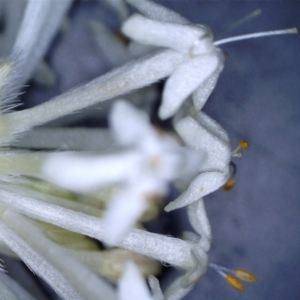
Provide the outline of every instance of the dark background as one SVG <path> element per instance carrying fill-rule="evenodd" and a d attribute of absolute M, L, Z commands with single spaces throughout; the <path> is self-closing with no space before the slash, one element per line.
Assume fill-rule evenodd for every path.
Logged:
<path fill-rule="evenodd" d="M 224 127 L 229 134 L 234 149 L 240 139 L 247 139 L 251 145 L 241 158 L 234 160 L 237 165 L 236 187 L 230 193 L 220 190 L 205 198 L 207 210 L 213 231 L 213 244 L 209 255 L 212 262 L 234 269 L 238 268 L 247 269 L 257 276 L 258 284 L 245 284 L 245 292 L 241 293 L 230 288 L 221 277 L 212 270 L 208 272 L 189 295 L 185 299 L 194 300 L 202 299 L 247 300 L 266 299 L 279 300 L 283 299 L 296 300 L 300 299 L 300 223 L 299 219 L 300 209 L 300 83 L 299 59 L 300 42 L 299 35 L 286 35 L 242 41 L 221 46 L 229 56 L 215 90 L 204 108 L 207 113 Z M 97 1 L 76 1 L 70 12 L 69 32 L 57 35 L 46 58 L 57 74 L 57 82 L 54 88 L 48 90 L 31 83 L 23 97 L 26 107 L 33 106 L 44 101 L 77 85 L 88 81 L 106 72 L 109 68 L 91 41 L 91 35 L 88 29 L 88 20 L 97 19 L 108 24 L 113 29 L 119 28 L 115 13 Z M 172 8 L 193 22 L 205 24 L 211 27 L 216 36 L 226 37 L 253 32 L 294 27 L 300 28 L 300 1 L 202 1 L 170 0 L 158 2 Z M 190 229 L 184 209 L 169 214 L 172 221 L 167 221 L 165 230 L 174 226 L 180 231 Z M 231 25 L 257 8 L 262 9 L 262 15 L 235 29 L 224 33 Z M 175 276 L 175 272 L 166 272 L 162 282 L 164 286 Z M 84 124 L 90 123 L 85 119 Z"/>

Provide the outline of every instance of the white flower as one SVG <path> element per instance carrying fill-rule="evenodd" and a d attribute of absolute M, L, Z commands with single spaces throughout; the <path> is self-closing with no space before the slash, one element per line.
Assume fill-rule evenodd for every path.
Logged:
<path fill-rule="evenodd" d="M 178 109 L 189 95 L 194 92 L 193 99 L 195 108 L 199 111 L 204 105 L 215 86 L 218 78 L 223 68 L 224 58 L 220 50 L 213 43 L 213 36 L 209 28 L 202 25 L 195 25 L 173 11 L 151 1 L 145 0 L 126 0 L 143 13 L 147 18 L 140 15 L 135 15 L 128 19 L 123 26 L 123 32 L 127 35 L 140 43 L 147 44 L 174 49 L 183 53 L 188 54 L 187 60 L 181 64 L 167 80 L 163 95 L 162 102 L 159 113 L 160 117 L 164 119 L 173 115 Z"/>
<path fill-rule="evenodd" d="M 147 17 L 137 14 L 130 17 L 124 24 L 122 28 L 123 33 L 139 43 L 173 49 L 179 52 L 187 55 L 185 60 L 177 67 L 168 79 L 165 85 L 162 97 L 162 103 L 159 110 L 159 114 L 160 118 L 165 119 L 174 115 L 186 98 L 194 92 L 193 97 L 194 106 L 198 112 L 201 110 L 214 88 L 224 65 L 224 57 L 221 51 L 217 46 L 226 43 L 238 40 L 269 35 L 288 33 L 296 33 L 297 29 L 284 30 L 253 34 L 235 37 L 213 42 L 213 35 L 211 31 L 208 27 L 198 24 L 192 24 L 186 19 L 169 9 L 163 7 L 149 0 L 126 0 L 143 13 Z"/>
<path fill-rule="evenodd" d="M 229 164 L 231 156 L 231 149 L 228 136 L 224 129 L 218 124 L 204 113 L 200 111 L 196 116 L 188 116 L 181 118 L 175 119 L 174 124 L 175 129 L 190 148 L 197 150 L 204 154 L 204 159 L 199 170 L 199 175 L 193 179 L 186 190 L 174 201 L 168 204 L 165 208 L 166 211 L 170 211 L 177 208 L 187 205 L 220 188 L 229 179 Z"/>
<path fill-rule="evenodd" d="M 168 188 L 168 183 L 184 176 L 193 176 L 200 168 L 202 157 L 201 151 L 196 151 L 181 147 L 175 139 L 168 135 L 161 135 L 150 125 L 148 116 L 143 112 L 136 109 L 124 101 L 119 101 L 114 104 L 110 120 L 111 126 L 116 139 L 121 147 L 126 147 L 124 151 L 111 154 L 97 155 L 85 155 L 73 153 L 63 153 L 49 154 L 43 163 L 41 177 L 59 186 L 78 192 L 86 192 L 110 184 L 121 184 L 121 188 L 110 204 L 105 218 L 107 242 L 115 245 L 128 231 L 143 213 L 153 197 L 166 195 Z"/>
<path fill-rule="evenodd" d="M 209 265 L 207 252 L 210 248 L 211 232 L 202 197 L 218 188 L 227 179 L 230 150 L 228 136 L 220 126 L 203 113 L 199 111 L 214 87 L 223 66 L 223 58 L 217 46 L 225 42 L 242 39 L 249 35 L 212 42 L 212 36 L 206 27 L 191 24 L 181 16 L 150 1 L 142 0 L 129 0 L 151 19 L 133 15 L 124 26 L 136 39 L 148 44 L 169 48 L 129 63 L 100 77 L 85 85 L 68 92 L 32 109 L 0 115 L 0 244 L 0 251 L 21 259 L 37 274 L 43 278 L 64 299 L 95 299 L 116 300 L 118 295 L 111 285 L 99 277 L 91 268 L 100 263 L 108 263 L 111 270 L 118 268 L 109 278 L 118 276 L 124 268 L 124 257 L 132 256 L 142 268 L 148 258 L 138 259 L 139 254 L 172 265 L 184 272 L 163 294 L 156 279 L 151 277 L 149 282 L 153 292 L 151 296 L 133 264 L 127 266 L 119 285 L 119 295 L 120 299 L 133 298 L 131 293 L 135 285 L 137 299 L 181 299 L 205 273 Z M 88 152 L 78 130 L 47 129 L 41 133 L 53 133 L 44 149 L 62 150 L 75 135 L 76 141 L 73 145 L 76 152 L 17 151 L 9 148 L 19 134 L 44 123 L 106 100 L 118 97 L 133 90 L 144 87 L 169 76 L 159 116 L 166 118 L 179 110 L 172 122 L 184 145 L 168 134 L 160 135 L 150 124 L 147 114 L 122 101 L 114 104 L 110 119 L 110 130 L 103 130 L 95 135 L 85 128 L 84 133 L 91 142 L 96 135 L 104 144 L 93 153 Z M 8 48 L 10 55 L 0 62 L 0 88 L 1 114 L 5 111 L 7 103 L 34 72 L 71 1 L 29 0 L 26 4 L 19 32 L 16 36 L 4 33 L 3 40 L 16 40 Z M 131 227 L 140 217 L 153 195 L 166 195 L 169 182 L 174 182 L 183 192 L 181 196 L 167 206 L 166 211 L 187 205 L 188 218 L 195 232 L 186 234 L 187 241 L 149 232 Z M 104 196 L 105 201 L 112 200 L 106 212 L 99 204 L 102 199 L 95 194 L 98 189 L 108 189 L 112 186 L 117 189 L 117 193 Z M 120 247 L 110 258 L 101 251 L 93 239 Z M 3 284 L 0 277 L 0 295 L 14 300 L 16 288 Z M 119 11 L 121 16 L 128 13 L 122 0 L 110 1 Z M 193 92 L 194 105 L 181 106 L 182 101 Z M 114 265 L 113 257 L 125 249 L 127 254 Z M 248 272 L 239 272 L 243 279 L 252 279 Z M 150 274 L 154 268 L 148 268 L 145 274 Z M 275 32 L 251 35 L 263 36 Z M 136 24 L 143 30 L 131 27 Z M 31 177 L 48 181 L 39 181 Z"/>

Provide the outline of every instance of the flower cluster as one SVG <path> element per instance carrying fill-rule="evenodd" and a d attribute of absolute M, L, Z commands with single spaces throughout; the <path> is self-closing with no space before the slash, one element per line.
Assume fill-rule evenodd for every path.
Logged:
<path fill-rule="evenodd" d="M 126 0 L 141 13 L 129 16 L 127 4 L 121 0 L 107 1 L 118 13 L 123 23 L 121 32 L 132 40 L 127 48 L 102 24 L 96 22 L 91 25 L 98 45 L 113 67 L 123 64 L 106 74 L 38 106 L 18 112 L 12 111 L 12 102 L 26 81 L 39 71 L 45 82 L 52 81 L 53 73 L 42 59 L 64 16 L 71 4 L 71 0 L 29 0 L 18 4 L 18 10 L 8 1 L 4 3 L 8 26 L 2 37 L 3 58 L 0 62 L 0 99 L 1 103 L 0 128 L 0 252 L 21 259 L 34 272 L 41 277 L 64 299 L 157 299 L 182 299 L 204 274 L 209 266 L 225 277 L 230 286 L 243 290 L 240 280 L 254 282 L 256 277 L 244 270 L 234 271 L 209 263 L 207 254 L 212 238 L 203 198 L 225 184 L 230 177 L 230 159 L 237 151 L 231 151 L 229 137 L 223 128 L 201 110 L 214 88 L 224 65 L 224 57 L 219 45 L 240 39 L 285 33 L 295 33 L 294 29 L 240 36 L 214 42 L 209 27 L 191 23 L 180 15 L 149 0 Z M 155 219 L 163 198 L 168 194 L 170 182 L 182 193 L 165 207 L 166 212 L 186 206 L 189 220 L 196 233 L 189 232 L 184 240 L 147 232 L 140 222 Z M 110 99 L 116 100 L 109 106 L 109 128 L 96 130 L 84 129 L 42 128 L 30 131 L 34 127 Z M 149 86 L 167 77 L 158 114 L 161 119 L 173 118 L 173 131 L 159 130 L 152 125 L 148 114 L 149 106 L 146 101 L 153 102 L 153 94 L 146 96 L 147 89 L 157 93 L 154 87 Z M 183 274 L 163 292 L 155 275 L 159 273 L 161 261 L 182 270 Z M 21 293 L 28 300 L 31 296 L 4 274 L 0 274 L 0 298 L 16 300 Z M 31 149 L 38 148 L 48 151 L 18 150 L 23 145 Z M 150 292 L 141 274 L 149 279 Z M 125 94 L 140 89 L 134 97 Z M 101 241 L 105 249 L 101 250 L 96 240 Z M 112 282 L 117 283 L 117 291 L 113 287 Z M 140 103 L 139 108 L 135 107 L 136 102 Z"/>

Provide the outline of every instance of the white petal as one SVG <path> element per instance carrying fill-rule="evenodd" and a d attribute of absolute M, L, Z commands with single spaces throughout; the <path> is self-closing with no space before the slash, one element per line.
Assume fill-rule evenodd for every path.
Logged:
<path fill-rule="evenodd" d="M 169 78 L 166 83 L 163 94 L 162 104 L 159 110 L 159 114 L 160 118 L 165 119 L 172 116 L 178 109 L 182 104 L 187 97 L 198 87 L 206 81 L 219 67 L 221 62 L 219 57 L 214 54 L 208 54 L 206 55 L 201 55 L 191 59 L 179 66 L 175 71 Z"/>
<path fill-rule="evenodd" d="M 216 190 L 224 184 L 227 180 L 229 176 L 229 171 L 228 169 L 223 173 L 215 171 L 211 172 L 206 172 L 199 175 L 194 179 L 186 191 L 181 194 L 177 199 L 171 202 L 165 207 L 165 211 L 169 212 L 175 209 L 180 208 L 189 204 L 211 193 Z"/>
<path fill-rule="evenodd" d="M 153 300 L 148 289 L 146 284 L 139 271 L 135 264 L 132 262 L 128 261 L 125 267 L 125 270 L 123 274 L 118 283 L 119 295 L 119 300 Z"/>
<path fill-rule="evenodd" d="M 222 55 L 221 57 L 219 66 L 216 71 L 212 73 L 210 77 L 194 91 L 193 96 L 193 102 L 195 107 L 197 111 L 200 111 L 205 104 L 215 87 L 218 80 L 219 76 L 223 69 L 223 64 Z"/>
<path fill-rule="evenodd" d="M 175 23 L 180 24 L 190 24 L 190 22 L 179 14 L 167 8 L 152 1 L 146 0 L 127 0 L 128 4 L 129 3 L 139 10 L 142 14 L 151 19 L 159 21 Z"/>
<path fill-rule="evenodd" d="M 149 117 L 146 113 L 142 111 L 137 109 L 130 104 L 124 101 L 117 101 L 113 106 L 112 112 L 110 116 L 110 125 L 112 128 L 117 139 L 121 145 L 130 145 L 139 143 L 141 139 L 145 139 L 150 133 L 150 137 L 154 131 L 151 127 Z"/>
<path fill-rule="evenodd" d="M 132 227 L 137 221 L 145 210 L 146 210 L 147 206 L 146 200 L 140 192 L 132 187 L 123 190 L 117 194 L 110 204 L 104 218 L 104 222 L 106 242 L 110 245 L 117 245 L 129 232 Z"/>
<path fill-rule="evenodd" d="M 132 152 L 128 152 L 128 153 L 98 156 L 92 155 L 87 155 L 72 153 L 57 153 L 49 154 L 42 167 L 42 178 L 59 186 L 76 192 L 82 192 L 91 190 L 107 184 L 111 184 L 126 181 L 131 177 L 133 177 L 140 162 L 139 154 Z"/>
<path fill-rule="evenodd" d="M 207 34 L 207 29 L 204 27 L 198 27 L 186 25 L 182 25 L 173 23 L 169 23 L 151 20 L 138 14 L 133 14 L 124 24 L 122 28 L 122 32 L 129 37 L 143 44 L 148 44 L 157 46 L 171 48 L 183 52 L 187 53 L 196 41 L 203 37 Z"/>
<path fill-rule="evenodd" d="M 178 133 L 187 145 L 193 149 L 202 150 L 205 156 L 203 163 L 200 170 L 212 169 L 216 169 L 221 170 L 229 165 L 231 154 L 231 149 L 229 143 L 229 138 L 227 134 L 223 128 L 217 123 L 200 110 L 196 117 L 187 117 L 179 120 L 175 120 L 175 128 Z"/>

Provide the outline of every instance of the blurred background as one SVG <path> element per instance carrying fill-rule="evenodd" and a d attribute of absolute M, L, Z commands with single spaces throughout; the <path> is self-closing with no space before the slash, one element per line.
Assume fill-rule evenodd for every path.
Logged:
<path fill-rule="evenodd" d="M 229 287 L 223 279 L 213 270 L 209 270 L 196 287 L 185 299 L 192 300 L 200 299 L 247 300 L 266 299 L 279 300 L 283 299 L 296 300 L 300 299 L 300 153 L 300 42 L 299 35 L 284 35 L 241 41 L 221 46 L 227 55 L 225 66 L 215 90 L 204 108 L 205 112 L 223 126 L 230 136 L 232 148 L 236 147 L 241 139 L 250 141 L 250 148 L 243 152 L 243 157 L 233 159 L 237 166 L 236 185 L 234 189 L 228 192 L 220 190 L 205 198 L 208 215 L 212 226 L 213 242 L 209 255 L 211 262 L 233 269 L 246 269 L 255 274 L 259 281 L 254 284 L 245 284 L 245 291 L 241 293 Z M 57 78 L 54 86 L 49 89 L 30 81 L 21 99 L 24 104 L 21 109 L 39 104 L 75 86 L 86 82 L 108 71 L 110 66 L 95 46 L 89 26 L 90 20 L 99 20 L 117 32 L 120 25 L 116 13 L 100 1 L 75 1 L 69 13 L 69 18 L 55 39 L 45 59 L 54 70 Z M 300 1 L 206 1 L 170 0 L 168 1 L 155 1 L 175 10 L 193 22 L 209 25 L 217 39 L 247 33 L 296 27 L 300 30 Z M 160 227 L 163 232 L 179 236 L 182 231 L 191 229 L 186 218 L 185 208 L 168 214 L 162 213 Z M 22 264 L 5 258 L 5 265 L 13 276 L 19 277 L 19 281 L 39 299 L 44 299 L 43 292 L 37 291 L 36 283 L 47 289 L 39 279 L 24 280 L 31 273 L 23 268 Z M 235 28 L 230 29 L 235 23 L 257 9 L 263 10 L 261 15 Z M 167 267 L 162 277 L 164 287 L 178 274 Z M 80 121 L 80 125 L 96 126 L 97 113 L 90 118 L 86 116 Z M 57 297 L 51 291 L 47 290 L 49 299 Z"/>

